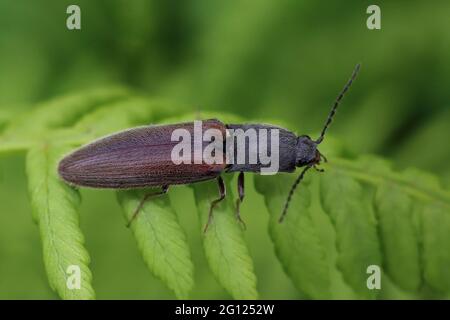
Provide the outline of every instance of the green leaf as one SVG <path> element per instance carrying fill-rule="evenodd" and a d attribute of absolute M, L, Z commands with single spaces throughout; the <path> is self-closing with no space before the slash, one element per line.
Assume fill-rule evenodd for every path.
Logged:
<path fill-rule="evenodd" d="M 33 210 L 33 218 L 38 223 L 42 242 L 44 262 L 51 288 L 57 292 L 62 299 L 93 299 L 95 294 L 91 284 L 92 277 L 88 266 L 90 259 L 84 245 L 84 238 L 79 227 L 79 217 L 77 209 L 80 201 L 80 197 L 77 191 L 60 181 L 57 175 L 56 166 L 58 160 L 69 148 L 45 144 L 29 150 L 26 161 L 29 189 Z M 68 270 L 68 266 L 79 266 L 81 277 L 80 289 L 69 289 L 67 283 L 71 274 Z"/>
<path fill-rule="evenodd" d="M 450 293 L 450 250 L 449 246 L 450 242 L 450 220 L 449 209 L 437 204 L 429 204 L 424 208 L 422 217 L 423 225 L 423 260 L 424 276 L 425 280 L 430 287 L 445 296 Z"/>
<path fill-rule="evenodd" d="M 275 246 L 275 251 L 285 270 L 301 293 L 313 299 L 349 298 L 355 298 L 357 293 L 345 282 L 342 272 L 337 266 L 338 253 L 335 242 L 336 233 L 331 220 L 321 207 L 320 202 L 318 181 L 310 174 L 305 178 L 291 202 L 289 211 L 283 223 L 278 223 L 279 218 L 290 187 L 296 178 L 292 175 L 281 175 L 273 177 L 255 175 L 255 184 L 257 191 L 264 195 L 266 204 L 270 213 L 269 232 Z"/>
<path fill-rule="evenodd" d="M 109 88 L 105 89 L 99 89 L 61 97 L 43 103 L 37 106 L 31 111 L 16 117 L 6 126 L 0 138 L 0 152 L 4 152 L 20 150 L 24 150 L 46 138 L 48 132 L 54 130 L 59 129 L 73 125 L 77 120 L 85 114 L 94 110 L 102 105 L 123 99 L 129 95 L 129 92 L 120 88 Z"/>
<path fill-rule="evenodd" d="M 373 298 L 377 292 L 368 290 L 366 282 L 368 276 L 366 272 L 368 266 L 373 265 L 381 266 L 381 256 L 379 246 L 375 219 L 373 209 L 371 205 L 371 199 L 372 195 L 371 190 L 364 185 L 342 173 L 330 170 L 327 174 L 320 177 L 320 187 L 321 203 L 325 211 L 330 217 L 336 233 L 336 248 L 338 252 L 337 266 L 343 274 L 345 279 L 357 293 L 360 297 L 367 298 Z M 344 191 L 346 196 L 341 195 Z"/>
<path fill-rule="evenodd" d="M 168 101 L 160 99 L 150 99 L 143 97 L 130 97 L 129 99 L 117 101 L 101 107 L 81 118 L 74 126 L 73 130 L 87 134 L 92 138 L 97 138 L 104 135 L 141 125 L 149 125 L 153 123 L 158 122 L 161 118 L 166 117 L 176 112 L 180 107 L 178 104 Z"/>
<path fill-rule="evenodd" d="M 398 173 L 391 169 L 389 163 L 378 158 L 365 156 L 355 160 L 331 158 L 329 164 L 324 165 L 326 172 L 322 174 L 309 173 L 295 193 L 285 220 L 281 225 L 277 221 L 294 178 L 286 174 L 273 177 L 256 176 L 255 182 L 257 190 L 265 196 L 265 201 L 271 215 L 270 230 L 277 254 L 285 270 L 299 290 L 312 298 L 376 298 L 379 292 L 367 289 L 366 281 L 369 276 L 366 272 L 368 265 L 379 265 L 383 271 L 380 298 L 446 297 L 450 291 L 449 275 L 450 241 L 448 232 L 450 225 L 450 193 L 442 189 L 435 178 L 413 169 Z"/>
<path fill-rule="evenodd" d="M 414 215 L 418 212 L 414 212 L 413 200 L 397 186 L 392 183 L 387 182 L 380 184 L 375 195 L 375 206 L 380 227 L 380 238 L 383 251 L 386 258 L 385 269 L 399 287 L 409 291 L 415 292 L 419 290 L 422 282 L 420 266 L 419 245 L 419 236 L 417 227 L 414 222 Z"/>
<path fill-rule="evenodd" d="M 135 219 L 132 221 L 131 228 L 137 242 L 142 255 L 148 267 L 152 273 L 166 283 L 167 286 L 174 291 L 178 298 L 182 299 L 186 299 L 193 286 L 193 265 L 185 234 L 178 222 L 175 212 L 171 207 L 169 199 L 165 194 L 148 200 L 144 204 Z M 118 198 L 124 212 L 126 221 L 129 222 L 139 204 L 147 192 L 155 192 L 161 190 L 156 188 L 155 189 L 124 191 L 118 193 Z"/>
<path fill-rule="evenodd" d="M 82 117 L 72 127 L 50 131 L 46 136 L 59 144 L 68 144 L 76 146 L 88 143 L 100 137 L 134 127 L 142 125 L 149 125 L 158 121 L 163 117 L 173 114 L 180 106 L 175 103 L 160 99 L 151 99 L 135 96 L 112 102 L 99 107 Z"/>
<path fill-rule="evenodd" d="M 253 263 L 244 239 L 242 228 L 235 217 L 234 198 L 231 191 L 229 177 L 227 177 L 226 185 L 227 191 L 227 197 L 214 208 L 213 219 L 203 237 L 203 243 L 206 257 L 211 270 L 218 281 L 234 299 L 256 299 L 258 295 L 256 289 L 256 278 L 253 268 Z M 211 202 L 219 197 L 217 183 L 213 181 L 192 185 L 200 217 L 202 233 L 208 219 L 208 214 Z"/>

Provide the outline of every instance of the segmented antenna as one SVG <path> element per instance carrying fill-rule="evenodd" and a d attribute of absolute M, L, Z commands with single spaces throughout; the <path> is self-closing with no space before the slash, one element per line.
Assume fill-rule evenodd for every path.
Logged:
<path fill-rule="evenodd" d="M 311 167 L 312 166 L 306 166 L 297 178 L 293 185 L 292 186 L 288 196 L 286 200 L 284 208 L 281 215 L 279 219 L 279 223 L 281 223 L 283 220 L 287 212 L 288 207 L 291 200 L 292 196 L 300 182 L 301 182 L 305 174 Z"/>
<path fill-rule="evenodd" d="M 320 144 L 323 140 L 326 132 L 328 128 L 332 121 L 340 102 L 352 84 L 356 77 L 360 69 L 360 64 L 358 63 L 355 68 L 350 79 L 348 81 L 341 92 L 336 99 L 332 108 L 330 112 L 323 128 L 320 137 L 316 140 L 316 144 Z"/>

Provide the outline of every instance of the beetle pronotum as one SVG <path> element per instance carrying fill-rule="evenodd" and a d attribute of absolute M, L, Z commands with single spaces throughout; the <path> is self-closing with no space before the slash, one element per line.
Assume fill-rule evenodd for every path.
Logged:
<path fill-rule="evenodd" d="M 160 191 L 147 194 L 141 201 L 129 222 L 131 223 L 147 200 L 153 197 L 165 194 L 171 185 L 189 184 L 206 180 L 217 179 L 219 190 L 219 197 L 211 202 L 208 219 L 204 232 L 211 222 L 214 207 L 226 197 L 226 188 L 220 173 L 227 172 L 239 172 L 238 179 L 238 198 L 236 202 L 236 217 L 241 222 L 239 209 L 244 197 L 244 172 L 260 172 L 265 166 L 257 155 L 257 161 L 250 163 L 251 153 L 263 146 L 246 146 L 245 150 L 248 155 L 242 163 L 212 163 L 206 159 L 199 163 L 183 163 L 175 164 L 171 156 L 172 151 L 178 142 L 172 140 L 172 133 L 178 129 L 183 129 L 190 133 L 194 133 L 194 122 L 178 124 L 140 127 L 124 131 L 108 136 L 82 147 L 70 154 L 60 161 L 58 169 L 59 174 L 63 180 L 72 185 L 99 188 L 124 189 L 154 187 L 161 187 Z M 283 128 L 265 124 L 224 124 L 218 120 L 214 119 L 202 121 L 202 130 L 214 129 L 219 131 L 225 136 L 234 130 L 276 130 L 279 134 L 278 172 L 294 172 L 297 167 L 304 167 L 292 186 L 286 200 L 279 221 L 282 222 L 287 212 L 292 195 L 307 171 L 311 168 L 324 171 L 316 167 L 322 159 L 327 160 L 316 147 L 323 141 L 327 130 L 332 121 L 340 102 L 355 78 L 360 68 L 359 63 L 355 68 L 351 77 L 336 99 L 318 139 L 313 140 L 307 135 L 299 136 Z M 226 155 L 227 151 L 224 143 L 222 152 Z M 204 148 L 204 140 L 200 146 Z"/>

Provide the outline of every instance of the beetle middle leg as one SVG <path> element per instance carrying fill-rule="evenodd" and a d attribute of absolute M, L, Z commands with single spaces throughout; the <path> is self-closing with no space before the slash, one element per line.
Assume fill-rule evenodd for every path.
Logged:
<path fill-rule="evenodd" d="M 137 216 L 140 211 L 147 200 L 156 197 L 166 194 L 168 192 L 169 186 L 162 186 L 162 187 L 161 191 L 152 192 L 148 193 L 143 197 L 138 206 L 134 212 L 131 218 L 127 224 L 127 227 L 130 227 L 131 224 Z"/>
<path fill-rule="evenodd" d="M 219 188 L 219 193 L 220 197 L 217 199 L 211 202 L 210 208 L 209 210 L 208 219 L 207 223 L 204 228 L 204 232 L 205 234 L 208 228 L 208 227 L 212 220 L 213 212 L 214 207 L 225 198 L 226 194 L 226 188 L 223 180 L 221 176 L 220 175 L 217 179 L 218 184 Z"/>
<path fill-rule="evenodd" d="M 238 176 L 238 180 L 237 184 L 238 188 L 238 198 L 236 201 L 236 216 L 237 220 L 241 223 L 244 229 L 246 229 L 246 225 L 244 221 L 242 219 L 240 215 L 240 205 L 243 201 L 245 195 L 244 182 L 244 172 L 241 171 Z"/>

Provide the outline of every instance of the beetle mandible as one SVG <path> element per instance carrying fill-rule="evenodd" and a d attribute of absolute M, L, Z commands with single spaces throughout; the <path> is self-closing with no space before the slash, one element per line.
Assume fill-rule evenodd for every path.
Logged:
<path fill-rule="evenodd" d="M 211 221 L 214 207 L 226 197 L 226 189 L 221 174 L 225 172 L 238 172 L 238 198 L 236 202 L 236 216 L 239 222 L 243 223 L 240 214 L 240 205 L 244 198 L 244 172 L 261 172 L 263 165 L 259 159 L 254 163 L 247 162 L 250 156 L 242 163 L 215 163 L 205 162 L 190 164 L 186 163 L 174 164 L 171 158 L 171 152 L 177 142 L 172 140 L 172 132 L 177 129 L 184 129 L 193 134 L 194 122 L 177 124 L 139 127 L 120 132 L 100 139 L 80 148 L 62 159 L 58 167 L 58 173 L 63 180 L 71 185 L 98 188 L 122 189 L 156 187 L 161 187 L 160 191 L 146 194 L 140 202 L 128 224 L 129 226 L 148 199 L 165 194 L 171 185 L 178 185 L 189 184 L 206 180 L 217 179 L 219 190 L 219 197 L 211 202 L 209 211 L 208 220 L 204 228 L 205 233 Z M 202 122 L 202 130 L 215 129 L 227 136 L 228 130 L 251 129 L 279 130 L 279 172 L 294 172 L 297 167 L 304 167 L 292 186 L 285 202 L 279 221 L 282 222 L 287 212 L 290 201 L 294 192 L 308 170 L 312 168 L 323 171 L 316 166 L 326 159 L 316 147 L 323 141 L 326 132 L 333 119 L 340 102 L 359 72 L 360 64 L 357 64 L 350 78 L 336 99 L 326 120 L 324 126 L 318 139 L 314 140 L 306 135 L 299 136 L 285 129 L 271 125 L 263 124 L 225 124 L 215 119 L 207 120 Z M 250 147 L 245 147 L 248 153 L 253 152 Z M 223 154 L 227 153 L 224 146 Z"/>

